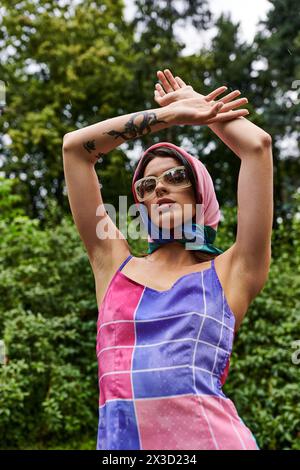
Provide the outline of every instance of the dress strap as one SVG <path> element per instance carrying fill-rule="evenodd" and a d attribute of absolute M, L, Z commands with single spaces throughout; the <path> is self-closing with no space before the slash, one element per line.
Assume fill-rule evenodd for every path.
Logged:
<path fill-rule="evenodd" d="M 130 254 L 122 263 L 118 269 L 118 271 L 122 271 L 121 270 L 127 262 L 131 259 L 133 255 Z"/>

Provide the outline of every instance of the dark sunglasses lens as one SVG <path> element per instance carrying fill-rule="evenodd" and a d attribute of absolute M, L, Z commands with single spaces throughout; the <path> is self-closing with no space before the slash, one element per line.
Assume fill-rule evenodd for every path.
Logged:
<path fill-rule="evenodd" d="M 156 186 L 156 182 L 154 178 L 150 179 L 149 177 L 149 179 L 141 181 L 137 186 L 137 191 L 140 197 L 143 198 L 145 197 L 154 191 Z"/>
<path fill-rule="evenodd" d="M 181 169 L 172 169 L 168 172 L 165 174 L 164 178 L 166 183 L 174 185 L 181 185 L 185 184 L 189 182 L 189 179 L 186 173 L 186 172 L 185 168 Z"/>

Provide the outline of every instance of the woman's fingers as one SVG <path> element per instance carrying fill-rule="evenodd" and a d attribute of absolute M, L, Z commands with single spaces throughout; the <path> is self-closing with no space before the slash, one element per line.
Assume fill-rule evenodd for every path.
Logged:
<path fill-rule="evenodd" d="M 178 90 L 179 89 L 187 85 L 185 83 L 180 77 L 176 76 L 175 79 L 172 73 L 169 69 L 164 69 L 164 72 L 160 71 L 161 70 L 157 71 L 157 76 L 159 80 L 160 80 L 165 91 L 167 93 Z"/>
<path fill-rule="evenodd" d="M 213 112 L 217 112 L 222 108 L 223 110 L 224 103 L 220 102 L 218 102 L 214 104 L 212 108 L 215 111 Z"/>
<path fill-rule="evenodd" d="M 211 108 L 206 111 L 204 111 L 204 113 L 207 117 L 212 116 L 216 116 L 223 106 L 223 103 L 216 103 L 212 105 Z"/>
<path fill-rule="evenodd" d="M 173 102 L 174 101 L 173 94 L 176 92 L 167 93 L 169 94 L 160 95 L 158 91 L 156 90 L 155 89 L 154 96 L 154 97 L 156 101 L 160 106 L 164 106 L 169 104 Z"/>
<path fill-rule="evenodd" d="M 240 109 L 242 110 L 231 111 L 227 111 L 229 112 L 218 115 L 219 119 L 218 120 L 222 122 L 223 121 L 225 121 L 233 119 L 238 117 L 247 116 L 249 113 L 250 112 L 246 109 Z"/>
<path fill-rule="evenodd" d="M 185 82 L 178 76 L 176 76 L 175 79 L 176 80 L 178 84 L 181 88 L 187 86 Z"/>
<path fill-rule="evenodd" d="M 180 88 L 180 87 L 175 79 L 173 75 L 169 69 L 164 69 L 164 73 L 168 80 L 174 91 Z"/>
<path fill-rule="evenodd" d="M 162 71 L 157 71 L 157 76 L 158 78 L 161 82 L 161 84 L 165 92 L 168 93 L 172 91 L 174 91 L 173 88 L 168 81 L 165 75 Z"/>
<path fill-rule="evenodd" d="M 241 94 L 242 93 L 238 90 L 236 90 L 232 92 L 227 95 L 226 95 L 223 97 L 219 99 L 223 101 L 222 102 L 226 103 L 232 100 Z"/>
<path fill-rule="evenodd" d="M 235 91 L 231 92 L 218 100 L 215 102 L 221 101 L 224 103 L 228 103 L 241 94 L 242 93 L 238 90 L 233 90 Z M 223 86 L 218 88 L 209 94 L 204 98 L 208 101 L 212 101 L 220 94 L 224 92 L 227 87 Z"/>
<path fill-rule="evenodd" d="M 160 97 L 161 95 L 161 97 L 165 96 L 165 93 L 161 85 L 157 83 L 155 86 L 156 90 L 154 91 L 157 91 Z"/>
<path fill-rule="evenodd" d="M 229 111 L 225 113 L 221 113 L 214 117 L 210 119 L 206 122 L 206 124 L 210 124 L 214 122 L 223 122 L 231 120 L 236 118 L 239 117 L 247 116 L 249 113 L 249 111 L 245 109 L 241 110 L 233 111 Z"/>
<path fill-rule="evenodd" d="M 233 97 L 234 98 L 240 94 L 240 90 L 237 90 L 220 99 L 215 101 L 211 99 L 210 103 L 214 103 L 223 102 L 224 104 L 224 108 L 223 106 L 222 111 L 223 113 L 228 111 L 239 106 L 244 105 L 248 103 L 248 99 L 244 97 L 233 101 Z"/>
<path fill-rule="evenodd" d="M 222 111 L 222 112 L 226 112 L 238 107 L 242 105 L 246 105 L 248 103 L 248 99 L 246 98 L 241 98 L 234 101 L 231 101 L 223 106 Z M 216 102 L 222 102 L 224 103 L 223 99 L 220 101 L 219 100 Z"/>
<path fill-rule="evenodd" d="M 160 97 L 157 92 L 156 90 L 154 93 L 154 100 L 160 105 L 161 105 L 161 101 L 163 98 L 164 97 Z"/>
<path fill-rule="evenodd" d="M 210 93 L 207 95 L 206 95 L 205 99 L 208 101 L 214 100 L 215 96 L 216 97 L 225 91 L 227 88 L 226 86 L 222 86 L 220 87 L 219 87 L 215 90 L 214 90 Z"/>

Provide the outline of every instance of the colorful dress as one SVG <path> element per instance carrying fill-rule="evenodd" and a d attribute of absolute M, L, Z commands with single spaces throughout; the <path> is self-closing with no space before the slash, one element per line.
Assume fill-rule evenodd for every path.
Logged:
<path fill-rule="evenodd" d="M 227 302 L 212 259 L 210 268 L 181 276 L 169 290 L 159 291 L 143 285 L 127 277 L 121 270 L 133 255 L 129 255 L 116 272 L 110 282 L 100 307 L 97 324 L 97 351 L 99 382 L 99 419 L 97 443 L 97 450 L 223 450 L 236 449 L 259 450 L 254 436 L 239 416 L 233 402 L 221 391 L 227 377 L 234 336 L 235 318 Z"/>

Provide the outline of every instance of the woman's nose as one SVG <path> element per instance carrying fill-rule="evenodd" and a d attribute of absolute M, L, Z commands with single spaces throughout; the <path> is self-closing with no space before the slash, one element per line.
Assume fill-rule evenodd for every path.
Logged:
<path fill-rule="evenodd" d="M 167 189 L 163 182 L 161 181 L 160 180 L 157 184 L 156 188 L 155 189 L 156 193 L 160 193 L 162 191 L 166 191 Z"/>
<path fill-rule="evenodd" d="M 165 188 L 166 188 L 166 187 L 165 183 L 161 180 L 157 182 L 156 189 Z"/>

